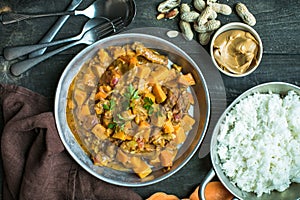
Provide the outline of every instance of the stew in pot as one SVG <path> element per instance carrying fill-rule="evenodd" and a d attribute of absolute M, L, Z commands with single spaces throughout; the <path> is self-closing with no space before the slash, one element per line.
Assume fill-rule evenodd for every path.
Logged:
<path fill-rule="evenodd" d="M 170 169 L 180 146 L 185 140 L 195 121 L 189 111 L 195 102 L 189 87 L 196 83 L 191 73 L 181 73 L 182 66 L 171 63 L 168 57 L 146 47 L 141 43 L 136 42 L 122 46 L 113 46 L 99 50 L 96 56 L 85 64 L 75 78 L 69 88 L 67 104 L 67 118 L 69 126 L 80 145 L 91 158 L 95 165 L 110 167 L 119 170 L 133 171 L 141 178 L 145 178 L 152 172 L 153 168 L 159 168 Z"/>

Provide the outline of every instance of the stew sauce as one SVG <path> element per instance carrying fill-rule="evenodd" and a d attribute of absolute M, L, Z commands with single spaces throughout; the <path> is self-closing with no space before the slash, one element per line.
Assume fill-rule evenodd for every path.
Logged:
<path fill-rule="evenodd" d="M 145 178 L 152 172 L 153 168 L 171 168 L 179 147 L 185 140 L 195 121 L 188 111 L 194 103 L 193 95 L 188 91 L 188 87 L 196 83 L 191 73 L 183 74 L 180 66 L 173 64 L 169 68 L 169 61 L 167 57 L 137 42 L 122 46 L 112 46 L 105 49 L 100 49 L 95 57 L 86 63 L 74 79 L 69 89 L 67 104 L 67 118 L 69 126 L 80 145 L 91 158 L 95 165 L 105 166 L 120 170 L 133 171 L 141 178 Z"/>

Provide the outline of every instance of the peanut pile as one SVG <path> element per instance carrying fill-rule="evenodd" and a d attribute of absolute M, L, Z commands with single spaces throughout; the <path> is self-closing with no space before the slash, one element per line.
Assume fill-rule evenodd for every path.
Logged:
<path fill-rule="evenodd" d="M 221 21 L 217 19 L 218 14 L 226 15 L 230 15 L 232 12 L 232 8 L 228 5 L 220 3 L 217 3 L 217 0 L 192 0 L 193 7 L 186 3 L 181 3 L 181 0 L 167 0 L 159 3 L 157 10 L 160 13 L 156 16 L 158 20 L 163 19 L 174 19 L 178 15 L 180 16 L 179 27 L 181 31 L 187 40 L 191 40 L 194 38 L 194 34 L 198 34 L 198 39 L 201 45 L 206 45 L 209 43 L 211 35 L 221 26 Z M 244 22 L 253 27 L 256 23 L 256 18 L 250 13 L 245 4 L 238 2 L 235 8 L 237 13 L 241 18 Z M 192 11 L 191 7 L 194 8 Z"/>

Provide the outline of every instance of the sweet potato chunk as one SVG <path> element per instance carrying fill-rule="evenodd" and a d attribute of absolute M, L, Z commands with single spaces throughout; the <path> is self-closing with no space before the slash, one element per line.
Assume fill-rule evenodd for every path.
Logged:
<path fill-rule="evenodd" d="M 144 161 L 138 157 L 132 157 L 131 160 L 131 164 L 133 165 L 133 169 L 136 174 L 141 178 L 144 178 L 149 175 L 152 171 L 152 170 L 149 165 L 147 165 L 145 161 Z"/>
<path fill-rule="evenodd" d="M 166 121 L 166 123 L 164 125 L 163 129 L 165 133 L 173 133 L 174 131 L 175 130 L 173 125 L 171 121 L 170 120 Z"/>
<path fill-rule="evenodd" d="M 188 86 L 195 85 L 196 83 L 191 73 L 187 73 L 189 74 L 181 75 L 180 76 L 178 80 L 178 82 L 184 85 Z"/>
<path fill-rule="evenodd" d="M 156 102 L 159 104 L 165 101 L 167 97 L 166 95 L 159 84 L 155 83 L 153 87 L 153 93 L 155 96 Z"/>
<path fill-rule="evenodd" d="M 126 136 L 124 132 L 125 131 L 117 131 L 119 132 L 115 132 L 112 136 L 113 138 L 123 140 L 123 142 L 126 138 Z"/>

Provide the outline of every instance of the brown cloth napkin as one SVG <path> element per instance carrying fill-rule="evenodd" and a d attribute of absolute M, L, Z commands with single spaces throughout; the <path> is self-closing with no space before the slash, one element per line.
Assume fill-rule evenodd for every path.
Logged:
<path fill-rule="evenodd" d="M 57 200 L 66 199 L 70 200 L 77 199 L 123 199 L 138 200 L 142 199 L 139 195 L 129 188 L 112 185 L 102 181 L 89 174 L 76 163 L 67 152 L 60 140 L 55 124 L 51 103 L 44 97 L 25 88 L 17 86 L 0 84 L 0 103 L 3 109 L 4 127 L 1 140 L 1 150 L 3 162 L 3 200 L 18 199 L 42 200 L 45 199 Z"/>

